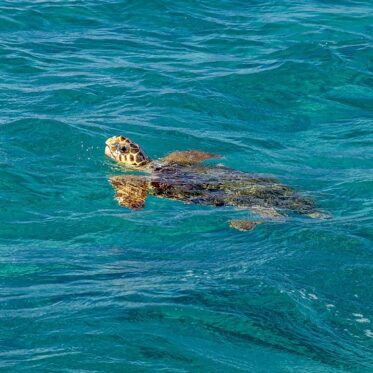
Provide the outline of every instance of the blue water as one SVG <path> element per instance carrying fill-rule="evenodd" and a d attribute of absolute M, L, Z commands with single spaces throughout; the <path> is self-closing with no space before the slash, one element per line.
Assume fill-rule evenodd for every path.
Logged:
<path fill-rule="evenodd" d="M 373 213 L 373 2 L 368 0 L 225 1 L 137 0 L 38 1 L 2 0 L 0 4 L 0 370 L 15 372 L 318 372 L 373 372 Z M 118 206 L 107 178 L 123 171 L 103 155 L 105 138 L 122 133 L 140 144 L 153 160 L 175 150 L 197 149 L 223 154 L 222 164 L 239 170 L 269 174 L 313 197 L 333 218 L 325 222 L 297 217 L 285 223 L 267 222 L 247 234 L 228 228 L 228 219 L 247 217 L 247 213 L 230 208 L 201 207 L 153 197 L 147 198 L 145 210 L 132 212 Z"/>

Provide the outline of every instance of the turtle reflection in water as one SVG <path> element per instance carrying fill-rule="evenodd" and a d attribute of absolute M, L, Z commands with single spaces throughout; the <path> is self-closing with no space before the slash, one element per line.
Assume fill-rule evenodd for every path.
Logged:
<path fill-rule="evenodd" d="M 144 207 L 146 196 L 151 195 L 189 203 L 216 206 L 234 206 L 251 211 L 266 219 L 275 220 L 285 219 L 284 213 L 288 210 L 307 217 L 323 219 L 329 216 L 316 209 L 314 202 L 311 198 L 299 194 L 291 188 L 278 182 L 273 178 L 246 173 L 219 166 L 208 166 L 201 164 L 202 161 L 213 158 L 219 158 L 219 155 L 194 150 L 175 152 L 158 161 L 152 161 L 139 146 L 126 137 L 120 136 L 110 137 L 106 142 L 105 154 L 117 162 L 129 168 L 147 172 L 149 175 L 122 175 L 110 177 L 110 181 L 114 188 L 116 193 L 115 197 L 120 205 L 132 209 L 139 209 Z M 243 231 L 252 229 L 263 221 L 241 220 L 230 220 L 230 226 Z"/>

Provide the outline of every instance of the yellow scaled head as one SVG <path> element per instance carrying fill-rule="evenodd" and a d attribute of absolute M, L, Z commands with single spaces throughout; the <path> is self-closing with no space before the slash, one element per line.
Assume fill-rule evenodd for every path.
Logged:
<path fill-rule="evenodd" d="M 138 145 L 127 138 L 122 136 L 115 136 L 106 140 L 105 154 L 112 159 L 125 166 L 131 168 L 141 168 L 147 165 L 151 161 L 144 152 Z"/>

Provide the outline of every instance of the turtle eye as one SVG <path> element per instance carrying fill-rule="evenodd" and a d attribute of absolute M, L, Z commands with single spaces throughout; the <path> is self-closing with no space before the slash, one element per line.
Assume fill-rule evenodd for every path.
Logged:
<path fill-rule="evenodd" d="M 128 151 L 128 147 L 125 145 L 123 145 L 117 144 L 117 150 L 121 152 L 123 152 L 123 153 Z"/>

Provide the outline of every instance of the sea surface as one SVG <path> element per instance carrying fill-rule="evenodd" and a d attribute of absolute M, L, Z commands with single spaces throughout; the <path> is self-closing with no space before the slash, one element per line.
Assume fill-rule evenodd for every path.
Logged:
<path fill-rule="evenodd" d="M 36 1 L 0 0 L 0 370 L 6 372 L 333 372 L 373 372 L 373 1 L 342 0 L 227 1 L 135 0 Z M 285 222 L 266 222 L 250 233 L 229 229 L 229 219 L 259 217 L 230 207 L 214 208 L 149 197 L 143 210 L 130 211 L 117 205 L 108 177 L 126 172 L 103 155 L 106 137 L 123 134 L 141 145 L 153 160 L 175 150 L 197 149 L 222 154 L 221 164 L 241 171 L 268 174 L 314 198 L 333 218 L 320 220 L 292 216 Z"/>

